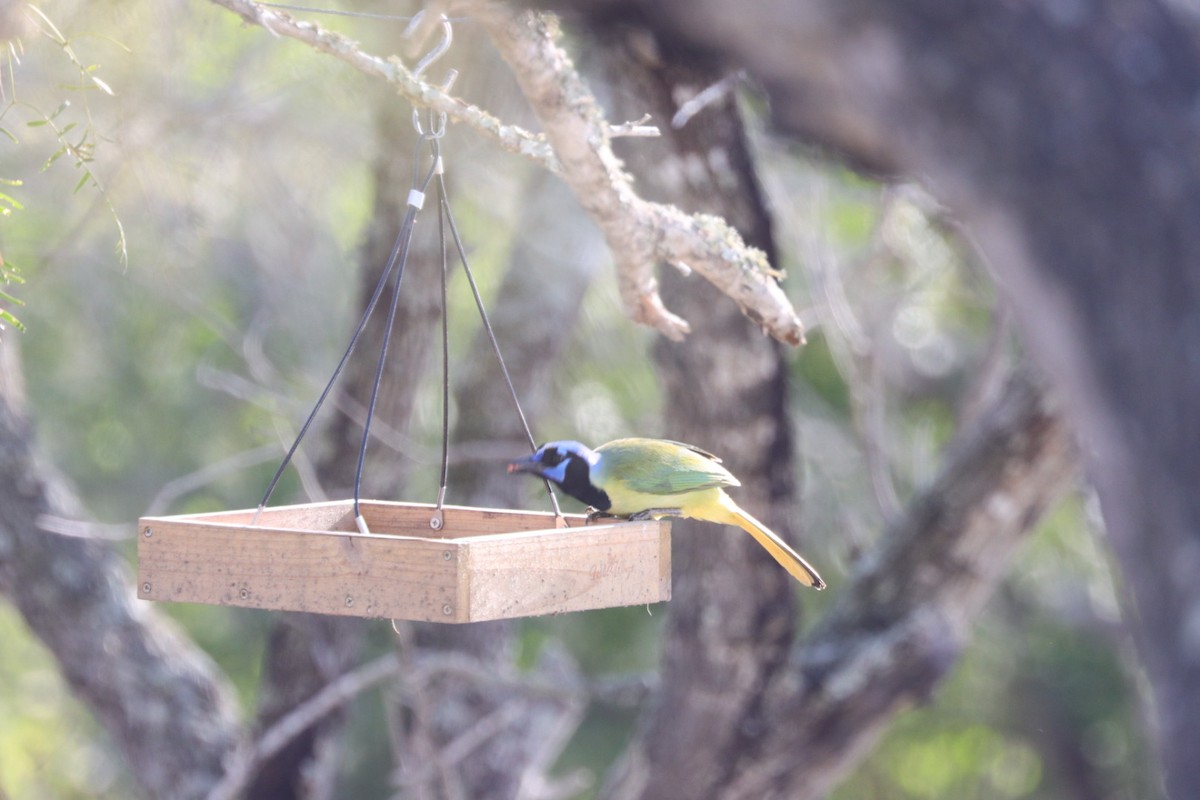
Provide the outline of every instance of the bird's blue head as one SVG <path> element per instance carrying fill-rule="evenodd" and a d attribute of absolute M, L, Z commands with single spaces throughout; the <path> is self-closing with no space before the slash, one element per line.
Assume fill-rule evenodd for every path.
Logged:
<path fill-rule="evenodd" d="M 561 484 L 566 480 L 567 471 L 573 463 L 579 463 L 588 468 L 598 460 L 598 455 L 588 447 L 576 441 L 557 441 L 544 444 L 529 457 L 511 462 L 508 466 L 509 473 L 522 472 L 529 472 Z"/>
<path fill-rule="evenodd" d="M 553 482 L 569 495 L 594 508 L 605 512 L 611 505 L 606 493 L 591 482 L 591 470 L 600 460 L 599 454 L 577 441 L 557 441 L 544 444 L 529 457 L 511 462 L 507 465 L 510 473 L 525 472 L 537 475 Z"/>

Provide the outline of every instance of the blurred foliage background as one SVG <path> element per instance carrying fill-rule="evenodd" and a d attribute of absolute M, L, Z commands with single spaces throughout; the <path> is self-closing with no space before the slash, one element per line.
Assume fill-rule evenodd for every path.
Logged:
<path fill-rule="evenodd" d="M 0 300 L 27 328 L 4 330 L 4 346 L 22 349 L 30 408 L 45 458 L 70 478 L 100 534 L 130 543 L 138 515 L 252 507 L 338 357 L 356 316 L 357 256 L 370 211 L 372 154 L 387 146 L 371 125 L 373 104 L 398 101 L 340 63 L 271 36 L 200 0 L 60 0 L 44 7 L 6 0 L 0 4 L 3 37 L 0 178 L 5 180 L 0 255 L 24 282 L 1 287 L 25 305 Z M 788 291 L 810 330 L 809 344 L 790 356 L 795 420 L 802 449 L 805 549 L 834 586 L 824 597 L 804 596 L 815 619 L 846 568 L 936 468 L 940 451 L 981 394 L 993 365 L 1021 356 L 969 238 L 917 187 L 879 185 L 771 137 L 754 94 L 745 100 L 777 224 Z M 1050 515 L 977 625 L 969 653 L 928 706 L 905 713 L 835 798 L 1148 798 L 1161 793 L 1147 754 L 1137 681 L 1094 505 L 1083 490 Z M 12 799 L 126 797 L 134 791 L 113 744 L 64 688 L 52 661 L 9 606 L 0 611 L 0 793 Z M 653 338 L 622 317 L 611 272 L 594 278 L 557 387 L 553 413 L 534 421 L 536 436 L 600 442 L 621 434 L 656 434 L 662 409 L 646 352 Z M 464 131 L 452 129 L 444 150 L 460 176 L 455 207 L 485 293 L 493 292 L 511 239 L 520 226 L 555 226 L 556 219 L 530 219 L 517 208 L 518 188 L 533 167 Z M 634 608 L 524 622 L 527 651 L 560 640 L 592 675 L 654 670 L 657 629 L 666 609 Z M 226 608 L 163 606 L 232 678 L 247 712 L 253 709 L 267 614 Z M 384 796 L 389 763 L 379 704 L 366 697 L 356 706 L 344 768 L 346 796 Z M 434 499 L 441 389 L 430 379 L 398 457 L 414 465 L 404 499 Z M 559 767 L 602 772 L 629 736 L 633 710 L 592 708 Z M 404 23 L 323 17 L 322 22 L 382 54 L 395 53 Z M 491 356 L 467 350 L 478 320 L 459 273 L 451 287 L 453 363 Z M 472 101 L 503 113 L 524 113 L 500 80 Z M 394 4 L 346 3 L 337 7 L 403 14 Z M 372 634 L 376 651 L 390 648 L 390 628 L 381 622 Z M 306 499 L 290 476 L 275 501 Z"/>

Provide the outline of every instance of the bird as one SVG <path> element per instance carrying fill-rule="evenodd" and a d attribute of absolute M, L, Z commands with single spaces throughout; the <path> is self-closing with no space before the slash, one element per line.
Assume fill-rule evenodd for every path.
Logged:
<path fill-rule="evenodd" d="M 723 465 L 718 457 L 696 446 L 664 439 L 621 438 L 592 449 L 579 442 L 568 440 L 545 443 L 528 457 L 508 463 L 508 473 L 530 473 L 553 482 L 567 494 L 595 510 L 594 515 L 641 519 L 677 516 L 737 526 L 748 533 L 801 584 L 820 590 L 827 586 L 815 569 L 784 540 L 736 504 L 724 489 L 742 485 Z"/>

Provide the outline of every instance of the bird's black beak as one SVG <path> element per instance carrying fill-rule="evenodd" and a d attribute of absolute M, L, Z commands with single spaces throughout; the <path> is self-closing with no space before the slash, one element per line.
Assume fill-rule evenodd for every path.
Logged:
<path fill-rule="evenodd" d="M 511 474 L 525 472 L 537 474 L 541 474 L 541 463 L 532 456 L 524 458 L 510 462 L 507 466 L 507 472 Z"/>

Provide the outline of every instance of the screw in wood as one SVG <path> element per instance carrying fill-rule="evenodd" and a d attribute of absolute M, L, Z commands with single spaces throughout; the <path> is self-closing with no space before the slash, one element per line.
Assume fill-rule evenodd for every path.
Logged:
<path fill-rule="evenodd" d="M 445 550 L 442 555 L 444 560 L 449 561 L 452 559 L 452 554 L 450 550 Z"/>
<path fill-rule="evenodd" d="M 143 533 L 146 538 L 150 538 L 152 535 L 152 528 L 150 527 L 146 527 L 143 532 Z"/>
<path fill-rule="evenodd" d="M 352 607 L 354 604 L 354 600 L 352 596 L 347 596 L 345 602 L 346 607 Z"/>
<path fill-rule="evenodd" d="M 453 614 L 453 607 L 449 604 L 445 604 L 442 610 L 444 615 L 449 616 Z"/>
<path fill-rule="evenodd" d="M 143 594 L 148 594 L 151 592 L 152 586 L 150 582 L 144 582 L 142 585 L 142 590 Z"/>

